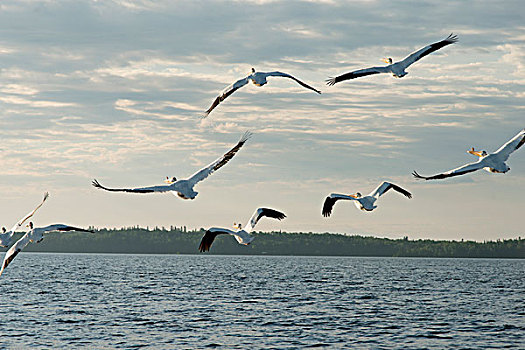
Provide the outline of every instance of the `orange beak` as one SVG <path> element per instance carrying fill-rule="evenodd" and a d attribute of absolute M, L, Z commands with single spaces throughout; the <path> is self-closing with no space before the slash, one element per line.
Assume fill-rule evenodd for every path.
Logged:
<path fill-rule="evenodd" d="M 473 147 L 472 149 L 467 151 L 467 153 L 469 153 L 475 155 L 479 157 L 483 157 L 482 156 L 480 151 L 475 151 L 475 150 Z"/>

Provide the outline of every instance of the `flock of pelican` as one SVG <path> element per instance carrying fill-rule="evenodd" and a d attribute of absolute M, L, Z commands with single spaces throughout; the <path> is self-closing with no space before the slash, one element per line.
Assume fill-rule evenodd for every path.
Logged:
<path fill-rule="evenodd" d="M 234 147 L 209 165 L 198 171 L 189 178 L 180 180 L 175 177 L 167 177 L 164 185 L 134 188 L 109 188 L 102 185 L 94 178 L 92 185 L 99 189 L 112 192 L 144 193 L 163 193 L 170 192 L 183 199 L 194 199 L 198 194 L 193 187 L 230 161 L 251 137 L 251 132 L 246 132 Z M 434 180 L 457 176 L 483 169 L 493 173 L 506 173 L 511 169 L 506 163 L 511 153 L 520 148 L 525 142 L 525 128 L 514 137 L 494 152 L 489 154 L 485 151 L 477 151 L 473 148 L 467 152 L 480 158 L 476 161 L 433 176 L 423 176 L 414 171 L 412 175 L 417 179 Z M 89 232 L 94 231 L 61 224 L 56 224 L 38 228 L 34 227 L 31 221 L 26 226 L 30 229 L 12 245 L 15 231 L 34 215 L 49 197 L 47 191 L 43 199 L 35 209 L 21 219 L 8 232 L 4 226 L 0 235 L 0 247 L 9 247 L 5 255 L 0 272 L 0 276 L 16 255 L 30 243 L 39 243 L 47 233 L 72 231 Z M 380 73 L 389 73 L 397 78 L 401 78 L 408 74 L 406 70 L 409 66 L 427 55 L 448 45 L 456 43 L 458 39 L 456 35 L 451 34 L 446 38 L 438 42 L 431 44 L 411 54 L 401 61 L 393 63 L 392 58 L 384 59 L 388 66 L 366 68 L 357 70 L 328 79 L 326 83 L 330 86 L 343 81 Z M 241 224 L 234 224 L 234 230 L 214 227 L 208 229 L 203 236 L 199 246 L 199 252 L 209 251 L 217 235 L 224 234 L 232 235 L 240 245 L 249 245 L 255 237 L 251 233 L 262 216 L 279 220 L 286 218 L 285 214 L 277 210 L 268 208 L 258 208 L 244 229 Z M 376 202 L 380 197 L 391 189 L 400 193 L 410 199 L 413 195 L 408 191 L 395 184 L 388 182 L 383 182 L 367 196 L 363 196 L 358 192 L 349 195 L 333 193 L 326 197 L 321 212 L 324 217 L 329 217 L 336 202 L 340 200 L 348 200 L 353 201 L 357 208 L 366 211 L 371 211 L 377 208 Z M 219 94 L 202 117 L 206 118 L 219 104 L 236 91 L 251 81 L 257 86 L 265 86 L 268 77 L 282 77 L 289 78 L 305 88 L 321 94 L 320 91 L 289 74 L 281 72 L 256 72 L 253 67 L 251 74 L 235 82 Z"/>

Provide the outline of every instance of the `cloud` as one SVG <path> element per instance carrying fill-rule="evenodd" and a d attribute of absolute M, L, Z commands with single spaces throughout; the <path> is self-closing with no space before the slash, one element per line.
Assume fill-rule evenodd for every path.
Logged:
<path fill-rule="evenodd" d="M 392 221 L 400 224 L 393 234 L 404 234 L 412 226 L 443 238 L 450 234 L 427 211 L 442 213 L 443 219 L 463 225 L 452 210 L 484 199 L 481 192 L 501 188 L 509 199 L 498 201 L 493 225 L 479 231 L 475 224 L 469 234 L 473 237 L 495 237 L 497 229 L 519 232 L 519 218 L 502 219 L 509 207 L 522 203 L 515 195 L 525 188 L 517 179 L 524 170 L 521 151 L 510 157 L 512 172 L 503 176 L 482 173 L 440 184 L 414 183 L 409 173 L 415 169 L 443 171 L 470 160 L 463 152 L 474 144 L 493 150 L 523 127 L 524 36 L 520 1 L 508 1 L 504 7 L 494 3 L 471 1 L 453 3 L 429 0 L 416 3 L 363 1 L 240 1 L 233 6 L 226 1 L 160 1 L 138 0 L 92 1 L 5 1 L 0 3 L 0 28 L 4 34 L 0 49 L 2 59 L 0 95 L 2 137 L 0 159 L 6 166 L 1 177 L 9 194 L 31 177 L 39 197 L 42 185 L 51 187 L 73 200 L 80 192 L 90 196 L 89 179 L 95 176 L 132 185 L 159 181 L 167 174 L 191 174 L 229 149 L 246 129 L 256 134 L 228 166 L 200 185 L 203 198 L 191 203 L 172 201 L 166 206 L 192 206 L 184 217 L 189 227 L 214 224 L 201 216 L 203 208 L 219 198 L 226 202 L 224 188 L 234 195 L 227 207 L 236 210 L 259 201 L 293 207 L 296 217 L 282 226 L 290 229 L 323 230 L 360 230 L 381 234 Z M 373 188 L 383 177 L 416 187 L 415 204 L 388 202 L 372 217 L 342 210 L 331 222 L 317 217 L 320 197 L 338 188 Z M 459 42 L 424 58 L 409 68 L 409 75 L 401 80 L 380 74 L 325 87 L 326 77 L 378 64 L 383 56 L 402 58 L 413 51 L 445 37 L 451 32 L 459 34 Z M 287 79 L 274 78 L 261 88 L 249 84 L 229 97 L 205 120 L 198 119 L 221 90 L 249 73 L 252 66 L 261 71 L 285 71 L 322 90 L 319 96 Z M 142 224 L 167 225 L 181 219 L 151 198 L 152 215 L 143 210 Z M 435 202 L 435 188 L 458 200 L 450 204 L 443 199 Z M 79 213 L 94 211 L 97 206 L 95 197 L 78 204 L 95 206 L 79 208 Z M 101 213 L 100 223 L 115 223 L 111 213 Z M 124 226 L 137 218 L 123 216 L 117 225 Z"/>

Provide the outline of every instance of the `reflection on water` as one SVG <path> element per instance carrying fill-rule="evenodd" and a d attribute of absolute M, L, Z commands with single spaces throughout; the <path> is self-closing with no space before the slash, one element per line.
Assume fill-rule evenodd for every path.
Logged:
<path fill-rule="evenodd" d="M 247 257 L 219 256 L 47 254 L 25 253 L 19 255 L 0 278 L 0 348 L 54 348 L 58 347 L 115 348 L 142 347 L 160 349 L 216 347 L 230 348 L 293 348 L 316 347 L 407 348 L 473 348 L 524 347 L 525 313 L 523 298 L 525 294 L 525 261 L 517 260 L 316 257 Z"/>

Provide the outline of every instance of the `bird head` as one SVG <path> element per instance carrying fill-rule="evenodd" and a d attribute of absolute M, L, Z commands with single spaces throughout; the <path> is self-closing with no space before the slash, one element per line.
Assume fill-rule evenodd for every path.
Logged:
<path fill-rule="evenodd" d="M 390 58 L 383 58 L 382 61 L 388 64 L 392 64 L 393 62 L 392 58 L 388 57 Z"/>
<path fill-rule="evenodd" d="M 172 177 L 171 180 L 167 175 L 166 180 L 164 180 L 165 183 L 170 184 L 171 184 L 177 181 L 176 177 Z"/>
<path fill-rule="evenodd" d="M 475 155 L 479 157 L 483 157 L 487 156 L 487 152 L 485 150 L 479 151 L 475 151 L 474 147 L 472 147 L 470 151 L 469 149 L 467 152 L 468 153 Z"/>
<path fill-rule="evenodd" d="M 349 195 L 350 197 L 355 198 L 361 198 L 362 196 L 360 192 L 357 192 L 354 194 Z"/>
<path fill-rule="evenodd" d="M 33 227 L 33 222 L 30 222 L 25 226 L 31 229 L 33 229 L 34 225 Z"/>
<path fill-rule="evenodd" d="M 4 227 L 2 227 L 2 233 L 6 233 L 6 228 Z"/>
<path fill-rule="evenodd" d="M 242 228 L 242 224 L 240 223 L 235 223 L 234 222 L 233 227 L 239 230 L 243 229 Z"/>
<path fill-rule="evenodd" d="M 255 73 L 255 70 L 252 66 L 251 71 L 252 74 Z"/>

